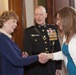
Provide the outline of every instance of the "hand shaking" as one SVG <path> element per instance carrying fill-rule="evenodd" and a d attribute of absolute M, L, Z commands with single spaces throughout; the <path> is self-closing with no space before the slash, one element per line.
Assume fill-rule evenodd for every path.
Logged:
<path fill-rule="evenodd" d="M 45 53 L 41 53 L 37 56 L 39 56 L 39 62 L 41 63 L 45 63 L 49 60 L 48 56 L 49 55 Z"/>
<path fill-rule="evenodd" d="M 47 62 L 49 59 L 53 59 L 53 57 L 52 53 L 46 54 L 48 53 L 40 53 L 39 55 L 38 53 L 39 61 L 39 62 L 43 64 Z M 23 52 L 22 55 L 22 57 L 27 57 L 28 55 L 28 53 L 27 52 Z"/>

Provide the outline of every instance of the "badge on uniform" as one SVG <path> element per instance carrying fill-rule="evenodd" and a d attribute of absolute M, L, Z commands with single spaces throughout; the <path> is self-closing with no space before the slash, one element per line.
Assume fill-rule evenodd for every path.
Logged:
<path fill-rule="evenodd" d="M 41 36 L 38 34 L 31 34 L 32 37 Z"/>
<path fill-rule="evenodd" d="M 53 29 L 49 28 L 47 31 L 49 38 L 50 42 L 51 41 L 57 40 L 57 34 L 55 29 Z"/>
<path fill-rule="evenodd" d="M 43 40 L 46 40 L 47 39 L 45 35 L 43 36 Z"/>

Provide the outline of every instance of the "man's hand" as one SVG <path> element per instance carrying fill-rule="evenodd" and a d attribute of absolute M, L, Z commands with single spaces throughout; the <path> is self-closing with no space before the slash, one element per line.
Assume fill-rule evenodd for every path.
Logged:
<path fill-rule="evenodd" d="M 61 75 L 61 70 L 58 70 L 57 68 L 55 75 Z"/>

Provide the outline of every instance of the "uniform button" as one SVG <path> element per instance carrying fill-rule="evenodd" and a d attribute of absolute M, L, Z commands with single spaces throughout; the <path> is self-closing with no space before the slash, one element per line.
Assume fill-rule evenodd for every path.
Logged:
<path fill-rule="evenodd" d="M 47 36 L 44 35 L 43 37 L 45 38 Z"/>
<path fill-rule="evenodd" d="M 49 51 L 45 51 L 45 53 L 49 53 Z"/>
<path fill-rule="evenodd" d="M 42 32 L 44 32 L 44 29 L 42 29 Z"/>
<path fill-rule="evenodd" d="M 41 26 L 38 27 L 41 28 Z"/>
<path fill-rule="evenodd" d="M 34 40 L 37 41 L 37 39 Z"/>
<path fill-rule="evenodd" d="M 45 44 L 47 44 L 47 41 L 45 41 Z"/>
<path fill-rule="evenodd" d="M 45 48 L 45 50 L 48 50 L 48 48 Z"/>

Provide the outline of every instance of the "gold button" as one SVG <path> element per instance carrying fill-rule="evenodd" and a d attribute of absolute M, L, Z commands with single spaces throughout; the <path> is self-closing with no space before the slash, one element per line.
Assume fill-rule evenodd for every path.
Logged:
<path fill-rule="evenodd" d="M 47 44 L 47 41 L 45 41 L 45 44 Z"/>
<path fill-rule="evenodd" d="M 37 39 L 34 40 L 37 41 Z"/>
<path fill-rule="evenodd" d="M 44 32 L 44 29 L 42 29 L 42 32 Z"/>
<path fill-rule="evenodd" d="M 49 53 L 49 51 L 45 51 L 45 53 Z"/>
<path fill-rule="evenodd" d="M 48 48 L 45 48 L 45 50 L 48 50 Z"/>

